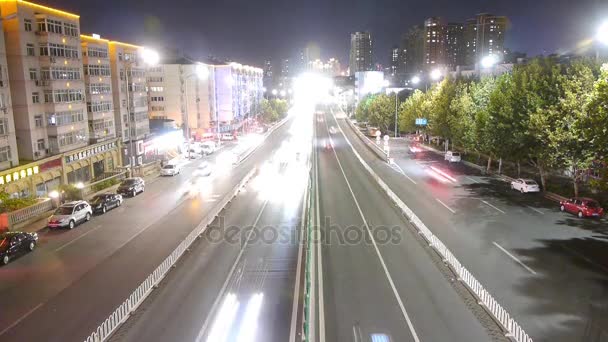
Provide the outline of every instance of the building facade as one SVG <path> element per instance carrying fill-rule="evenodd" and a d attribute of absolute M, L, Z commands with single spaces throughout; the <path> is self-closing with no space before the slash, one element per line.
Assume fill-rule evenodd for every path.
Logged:
<path fill-rule="evenodd" d="M 66 152 L 87 145 L 89 136 L 86 109 L 80 36 L 79 31 L 79 16 L 24 1 L 1 1 L 0 6 L 3 16 L 8 18 L 4 23 L 8 70 L 15 123 L 15 129 L 19 158 L 27 160 L 37 160 L 52 155 Z"/>
<path fill-rule="evenodd" d="M 369 71 L 373 70 L 372 51 L 372 40 L 370 32 L 356 32 L 351 34 L 349 66 L 350 75 L 354 75 L 358 72 L 363 71 Z"/>
<path fill-rule="evenodd" d="M 441 66 L 445 65 L 445 32 L 446 28 L 442 18 L 438 17 L 432 17 L 425 20 L 424 26 L 425 30 L 424 37 L 424 64 L 426 69 L 428 70 L 437 66 Z"/>
<path fill-rule="evenodd" d="M 92 144 L 112 139 L 116 137 L 116 132 L 112 86 L 111 71 L 109 53 L 109 41 L 101 38 L 97 35 L 90 36 L 86 35 L 81 35 L 81 41 L 84 75 L 85 91 L 87 106 L 87 113 L 89 133 L 89 142 Z"/>
<path fill-rule="evenodd" d="M 144 47 L 110 40 L 109 45 L 115 127 L 116 135 L 121 138 L 128 158 L 123 158 L 124 164 L 141 164 L 143 153 L 143 141 L 150 133 L 148 113 L 148 103 L 146 87 L 146 69 L 140 54 Z"/>
<path fill-rule="evenodd" d="M 7 59 L 4 34 L 0 35 L 0 170 L 4 170 L 10 168 L 19 164 L 19 159 L 16 138 L 15 125 L 11 100 L 11 92 L 9 84 L 9 79 Z M 3 22 L 0 22 L 0 29 L 2 28 Z"/>
<path fill-rule="evenodd" d="M 390 76 L 394 78 L 397 74 L 399 71 L 400 59 L 401 61 L 400 54 L 400 48 L 397 46 L 393 46 L 391 49 L 390 57 L 389 62 L 389 72 Z"/>
<path fill-rule="evenodd" d="M 508 27 L 508 18 L 504 16 L 496 16 L 491 14 L 483 13 L 471 19 L 467 20 L 464 26 L 464 36 L 466 51 L 465 65 L 474 65 L 479 63 L 482 58 L 489 55 L 496 55 L 502 61 L 505 48 L 504 45 L 506 31 Z"/>
<path fill-rule="evenodd" d="M 458 66 L 464 65 L 465 61 L 465 54 L 464 31 L 464 24 L 458 23 L 448 23 L 445 28 L 445 63 L 449 70 L 454 70 Z"/>
<path fill-rule="evenodd" d="M 425 54 L 424 50 L 425 34 L 425 30 L 423 26 L 419 25 L 415 25 L 402 37 L 402 50 L 405 51 L 405 68 L 407 74 L 416 74 L 422 72 L 424 63 Z"/>

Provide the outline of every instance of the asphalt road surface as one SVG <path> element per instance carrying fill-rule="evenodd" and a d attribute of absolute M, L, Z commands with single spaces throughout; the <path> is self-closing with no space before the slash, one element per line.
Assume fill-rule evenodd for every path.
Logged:
<path fill-rule="evenodd" d="M 316 130 L 318 145 L 318 191 L 320 207 L 320 223 L 324 238 L 321 255 L 323 298 L 318 310 L 319 321 L 324 321 L 324 334 L 322 326 L 316 335 L 324 336 L 325 341 L 485 341 L 492 340 L 487 329 L 474 314 L 433 259 L 432 254 L 361 165 L 340 132 L 330 135 L 328 127 L 337 126 L 330 114 L 316 116 Z M 333 149 L 323 149 L 327 141 L 333 142 Z"/>
<path fill-rule="evenodd" d="M 200 177 L 196 175 L 200 160 L 190 163 L 183 168 L 181 174 L 174 177 L 158 178 L 147 183 L 145 192 L 134 198 L 127 198 L 122 206 L 71 230 L 43 231 L 37 250 L 14 261 L 5 267 L 0 268 L 0 293 L 2 297 L 2 307 L 0 315 L 0 341 L 81 341 L 93 331 L 161 262 L 202 220 L 208 211 L 255 166 L 267 158 L 288 134 L 291 120 L 279 128 L 246 161 L 234 168 L 215 165 L 212 177 Z"/>
<path fill-rule="evenodd" d="M 428 151 L 410 154 L 407 140 L 390 140 L 391 154 L 396 164 L 391 167 L 377 158 L 360 140 L 343 119 L 336 120 L 332 117 L 329 124 L 339 125 L 360 154 L 391 188 L 446 245 L 454 254 L 515 318 L 535 341 L 603 341 L 608 334 L 608 245 L 607 241 L 608 227 L 605 220 L 579 219 L 569 214 L 559 212 L 558 205 L 539 194 L 522 194 L 510 189 L 509 183 L 497 178 L 481 175 L 479 171 L 461 164 L 447 164 L 441 155 Z"/>

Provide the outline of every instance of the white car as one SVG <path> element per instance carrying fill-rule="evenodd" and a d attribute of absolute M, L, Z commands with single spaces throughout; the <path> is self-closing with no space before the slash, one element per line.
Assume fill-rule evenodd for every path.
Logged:
<path fill-rule="evenodd" d="M 329 129 L 329 133 L 332 134 L 337 134 L 338 131 L 337 130 L 334 126 L 331 126 Z"/>
<path fill-rule="evenodd" d="M 171 164 L 167 164 L 161 168 L 161 173 L 160 171 L 161 176 L 174 176 L 179 174 L 181 170 L 180 166 L 179 165 Z"/>
<path fill-rule="evenodd" d="M 224 141 L 230 141 L 235 140 L 235 138 L 233 134 L 229 133 L 225 133 L 221 135 L 221 140 Z"/>
<path fill-rule="evenodd" d="M 66 227 L 70 229 L 74 228 L 79 223 L 89 221 L 93 213 L 91 206 L 85 201 L 79 200 L 81 201 L 74 201 L 66 203 L 58 207 L 53 214 L 48 220 L 47 227 L 50 228 L 61 228 Z"/>
<path fill-rule="evenodd" d="M 207 155 L 211 154 L 216 151 L 217 148 L 215 142 L 208 141 L 210 142 L 205 142 L 201 144 L 201 151 L 202 153 Z"/>
<path fill-rule="evenodd" d="M 451 163 L 456 162 L 460 162 L 461 160 L 461 156 L 459 152 L 449 151 L 447 151 L 443 159 Z"/>
<path fill-rule="evenodd" d="M 195 175 L 200 176 L 210 176 L 212 172 L 212 170 L 210 164 L 206 162 L 202 162 L 198 167 L 196 171 L 195 170 Z"/>
<path fill-rule="evenodd" d="M 539 192 L 540 188 L 537 182 L 531 179 L 521 179 L 521 178 L 515 180 L 511 182 L 511 189 L 520 191 L 522 193 L 535 192 Z"/>

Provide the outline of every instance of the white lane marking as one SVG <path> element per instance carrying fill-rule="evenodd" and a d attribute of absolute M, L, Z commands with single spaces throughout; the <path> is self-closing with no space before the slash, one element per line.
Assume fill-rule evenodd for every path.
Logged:
<path fill-rule="evenodd" d="M 320 220 L 319 205 L 318 170 L 318 150 L 315 149 L 315 153 L 316 157 L 315 162 L 315 229 L 314 239 L 315 239 L 313 254 L 316 252 L 316 264 L 317 273 L 315 277 L 318 278 L 318 288 L 317 288 L 319 303 L 319 342 L 325 342 L 325 326 L 324 303 L 323 269 L 322 256 L 321 233 Z M 328 136 L 333 145 L 332 139 L 328 132 Z M 324 120 L 326 125 L 327 128 L 327 120 Z M 315 340 L 314 333 L 313 336 L 313 340 Z M 316 127 L 315 129 L 315 136 L 316 134 Z"/>
<path fill-rule="evenodd" d="M 215 202 L 218 200 L 216 199 L 208 199 L 203 202 L 205 202 L 209 203 L 210 202 Z"/>
<path fill-rule="evenodd" d="M 500 212 L 504 214 L 507 214 L 502 210 L 500 209 L 488 202 L 484 200 L 480 199 L 480 201 L 491 207 Z"/>
<path fill-rule="evenodd" d="M 480 183 L 478 181 L 470 177 L 466 176 L 465 178 L 469 179 L 470 180 L 475 183 Z"/>
<path fill-rule="evenodd" d="M 534 275 L 537 275 L 537 273 L 532 269 L 526 265 L 520 260 L 509 252 L 504 248 L 496 242 L 493 241 L 493 244 L 502 251 L 506 254 L 513 260 L 519 264 L 523 267 L 528 271 Z"/>
<path fill-rule="evenodd" d="M 386 276 L 400 308 L 415 342 L 421 342 L 414 328 L 413 324 L 401 298 L 397 290 L 393 280 L 376 243 L 375 239 L 371 231 L 357 199 L 354 193 L 339 159 L 334 148 L 333 152 L 348 187 L 351 195 L 368 233 Z M 348 141 L 337 121 L 333 115 L 332 116 L 339 128 L 344 138 Z"/>
<path fill-rule="evenodd" d="M 202 339 L 205 333 L 210 320 L 215 312 L 225 292 L 235 270 L 245 250 L 254 231 L 254 229 L 251 229 L 246 238 L 246 240 L 229 272 L 229 273 L 216 299 L 213 304 L 195 341 L 199 342 L 203 340 Z M 252 226 L 252 227 L 256 227 L 259 220 L 265 208 L 268 203 L 268 200 L 265 200 Z"/>
<path fill-rule="evenodd" d="M 40 303 L 34 307 L 27 312 L 22 316 L 10 325 L 0 332 L 0 336 L 1 336 L 8 331 L 18 324 L 27 317 L 43 305 L 43 303 Z"/>
<path fill-rule="evenodd" d="M 528 206 L 528 208 L 537 212 L 541 214 L 543 214 L 545 213 L 533 207 L 526 205 L 527 208 Z"/>
<path fill-rule="evenodd" d="M 55 249 L 55 252 L 59 252 L 59 251 L 73 243 L 87 235 L 92 232 L 102 227 L 102 225 L 97 225 L 95 227 L 79 236 L 74 239 Z"/>
<path fill-rule="evenodd" d="M 396 163 L 393 162 L 389 165 L 396 167 L 398 172 L 399 172 L 414 184 L 417 184 L 417 182 L 416 182 L 404 172 L 402 168 Z"/>
<path fill-rule="evenodd" d="M 437 198 L 435 198 L 437 202 L 438 202 L 454 214 L 457 212 L 451 208 L 443 202 Z"/>
<path fill-rule="evenodd" d="M 306 187 L 303 195 L 301 216 L 300 233 L 297 264 L 296 269 L 296 276 L 294 290 L 291 319 L 290 333 L 289 342 L 294 342 L 296 341 L 298 308 L 300 287 L 300 280 L 302 264 L 302 260 L 304 241 L 303 239 L 304 235 L 304 231 L 306 228 L 306 219 L 305 215 L 306 213 L 307 201 L 308 187 Z"/>
<path fill-rule="evenodd" d="M 603 271 L 608 273 L 608 268 L 592 260 L 579 252 L 576 251 L 562 244 L 558 244 L 558 246 L 559 246 L 568 252 L 580 258 L 590 264 L 594 266 L 603 270 Z"/>

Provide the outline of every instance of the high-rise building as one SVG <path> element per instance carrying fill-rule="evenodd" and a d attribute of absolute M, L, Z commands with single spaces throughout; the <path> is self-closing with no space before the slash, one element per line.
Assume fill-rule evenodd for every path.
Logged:
<path fill-rule="evenodd" d="M 458 23 L 447 23 L 445 31 L 445 56 L 446 54 L 445 63 L 450 70 L 454 70 L 458 66 L 464 65 L 465 60 L 465 56 L 464 29 L 464 24 Z"/>
<path fill-rule="evenodd" d="M 445 36 L 446 26 L 441 17 L 432 17 L 425 20 L 424 27 L 425 27 L 424 40 L 424 64 L 427 69 L 440 65 L 441 66 L 445 65 Z"/>
<path fill-rule="evenodd" d="M 393 46 L 391 49 L 389 68 L 389 70 L 390 76 L 395 77 L 397 74 L 399 70 L 400 60 L 401 60 L 400 55 L 400 48 L 397 46 Z"/>
<path fill-rule="evenodd" d="M 496 55 L 501 59 L 503 59 L 505 35 L 508 25 L 508 18 L 504 16 L 496 16 L 491 14 L 483 13 L 473 18 L 466 21 L 464 28 L 464 36 L 466 51 L 466 56 L 465 63 L 468 65 L 474 65 L 480 62 L 483 57 L 490 55 Z"/>
<path fill-rule="evenodd" d="M 19 164 L 18 152 L 16 138 L 15 125 L 12 106 L 11 105 L 11 90 L 9 84 L 9 77 L 4 34 L 0 34 L 0 170 L 4 170 L 10 168 Z M 0 23 L 0 29 L 6 24 Z"/>
<path fill-rule="evenodd" d="M 105 141 L 116 137 L 115 128 L 114 106 L 113 102 L 111 73 L 109 53 L 109 41 L 105 39 L 101 39 L 100 35 L 81 35 L 81 44 L 83 63 L 85 90 L 87 105 L 87 115 L 89 130 L 89 143 L 95 143 Z"/>
<path fill-rule="evenodd" d="M 349 63 L 349 67 L 350 75 L 355 75 L 356 72 L 363 71 L 369 71 L 373 69 L 372 56 L 372 43 L 371 34 L 368 32 L 356 32 L 351 34 L 350 56 Z"/>
<path fill-rule="evenodd" d="M 7 63 L 10 82 L 10 91 L 15 121 L 16 140 L 20 159 L 37 160 L 50 155 L 66 152 L 87 145 L 89 140 L 84 87 L 79 21 L 80 16 L 24 1 L 1 1 L 0 6 L 3 17 L 8 18 L 4 22 Z"/>
<path fill-rule="evenodd" d="M 290 63 L 289 59 L 284 59 L 281 61 L 280 70 L 280 75 L 278 75 L 282 78 L 286 78 L 291 77 L 291 74 Z"/>
<path fill-rule="evenodd" d="M 129 157 L 122 159 L 126 165 L 133 162 L 137 165 L 141 164 L 144 151 L 143 142 L 150 132 L 148 113 L 148 103 L 146 85 L 146 69 L 141 55 L 143 47 L 131 44 L 114 41 L 110 41 L 109 45 L 111 72 L 113 100 L 116 130 L 117 136 L 121 137 L 126 153 Z"/>
<path fill-rule="evenodd" d="M 264 78 L 271 79 L 272 79 L 273 73 L 272 61 L 269 59 L 265 61 L 264 66 Z"/>
<path fill-rule="evenodd" d="M 424 53 L 425 31 L 424 27 L 420 25 L 414 25 L 402 38 L 402 51 L 405 51 L 405 56 L 404 61 L 406 73 L 411 74 L 421 73 L 424 64 Z"/>

